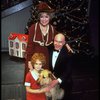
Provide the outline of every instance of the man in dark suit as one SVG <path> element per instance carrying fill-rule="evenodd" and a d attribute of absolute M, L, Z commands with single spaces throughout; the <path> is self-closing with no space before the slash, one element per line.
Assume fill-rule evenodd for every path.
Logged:
<path fill-rule="evenodd" d="M 65 40 L 65 36 L 62 34 L 60 33 L 55 36 L 53 46 L 52 45 L 49 49 L 50 59 L 50 69 L 57 79 L 56 79 L 53 81 L 52 82 L 50 86 L 53 87 L 57 84 L 60 84 L 61 88 L 63 88 L 65 92 L 64 98 L 61 100 L 71 100 L 70 95 L 71 97 L 71 90 L 72 84 L 71 71 L 72 67 L 71 69 L 71 62 L 72 64 L 71 60 L 72 62 L 71 56 L 68 51 L 65 45 L 66 44 Z"/>

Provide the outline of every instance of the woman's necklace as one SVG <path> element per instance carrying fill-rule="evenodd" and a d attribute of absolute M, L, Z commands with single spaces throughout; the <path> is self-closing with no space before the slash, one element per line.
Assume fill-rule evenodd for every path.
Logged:
<path fill-rule="evenodd" d="M 46 36 L 48 33 L 49 29 L 49 25 L 48 25 L 44 27 L 40 24 L 40 28 L 43 35 Z"/>

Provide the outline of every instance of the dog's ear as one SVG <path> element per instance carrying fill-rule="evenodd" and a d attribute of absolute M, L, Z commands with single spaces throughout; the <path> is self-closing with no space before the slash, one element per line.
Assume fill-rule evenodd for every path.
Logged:
<path fill-rule="evenodd" d="M 49 77 L 49 74 L 52 72 L 46 69 L 42 71 L 41 70 L 41 75 L 44 77 Z"/>
<path fill-rule="evenodd" d="M 37 82 L 38 83 L 40 83 L 43 78 L 43 76 L 44 75 L 40 74 L 38 79 Z"/>
<path fill-rule="evenodd" d="M 46 70 L 43 70 L 41 71 L 38 79 L 37 82 L 40 83 L 43 78 L 46 77 L 50 77 L 48 76 L 51 72 L 50 71 L 45 69 Z"/>

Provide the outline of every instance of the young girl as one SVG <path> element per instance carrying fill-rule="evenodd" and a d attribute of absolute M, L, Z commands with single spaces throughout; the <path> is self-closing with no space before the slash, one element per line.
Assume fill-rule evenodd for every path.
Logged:
<path fill-rule="evenodd" d="M 44 69 L 41 68 L 46 64 L 46 59 L 44 55 L 42 54 L 44 53 L 34 53 L 31 59 L 31 63 L 30 61 L 31 64 L 29 64 L 33 66 L 33 70 L 31 70 L 27 73 L 25 81 L 26 93 L 26 100 L 46 100 L 45 92 L 48 92 L 49 91 L 49 87 L 43 88 L 41 89 L 40 85 L 37 83 L 37 79 L 39 78 L 39 72 Z"/>

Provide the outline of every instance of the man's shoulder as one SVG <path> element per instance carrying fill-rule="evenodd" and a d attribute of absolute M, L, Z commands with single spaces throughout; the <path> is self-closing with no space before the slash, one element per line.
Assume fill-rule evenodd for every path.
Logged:
<path fill-rule="evenodd" d="M 70 57 L 73 55 L 72 53 L 68 51 L 67 47 L 64 45 L 62 48 L 62 52 L 66 55 Z"/>
<path fill-rule="evenodd" d="M 48 47 L 48 51 L 53 51 L 54 46 L 52 42 L 49 46 L 46 47 Z"/>

